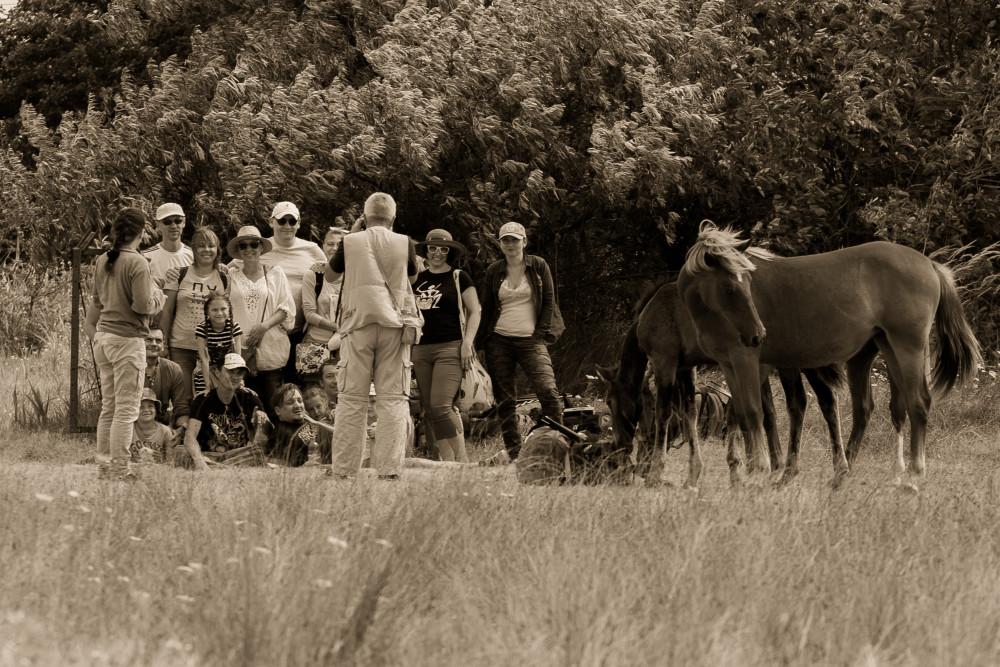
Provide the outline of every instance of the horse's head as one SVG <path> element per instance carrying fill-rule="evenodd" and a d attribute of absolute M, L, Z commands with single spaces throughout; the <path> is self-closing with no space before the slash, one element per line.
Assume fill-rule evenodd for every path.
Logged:
<path fill-rule="evenodd" d="M 624 383 L 618 376 L 619 365 L 609 367 L 596 366 L 597 375 L 608 385 L 607 402 L 611 412 L 614 440 L 617 446 L 623 449 L 630 449 L 635 432 L 635 410 L 636 402 Z"/>
<path fill-rule="evenodd" d="M 718 341 L 719 334 L 730 328 L 738 333 L 740 344 L 757 348 L 764 340 L 766 331 L 757 313 L 751 290 L 751 277 L 755 266 L 743 251 L 746 244 L 731 229 L 720 230 L 710 223 L 703 223 L 697 242 L 688 252 L 686 261 L 678 277 L 678 287 L 701 338 L 708 333 L 710 338 Z M 765 253 L 754 253 L 762 258 Z M 720 326 L 724 321 L 729 327 Z"/>

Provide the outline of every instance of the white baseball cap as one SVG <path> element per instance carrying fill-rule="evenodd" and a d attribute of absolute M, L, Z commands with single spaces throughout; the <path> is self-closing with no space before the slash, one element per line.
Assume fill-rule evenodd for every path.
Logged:
<path fill-rule="evenodd" d="M 300 214 L 299 210 L 293 202 L 284 201 L 276 204 L 272 211 L 271 218 L 277 220 L 291 214 L 297 221 L 300 219 Z"/>
<path fill-rule="evenodd" d="M 185 216 L 183 209 L 179 204 L 173 203 L 165 203 L 158 207 L 156 211 L 155 218 L 158 221 L 171 216 Z"/>
<path fill-rule="evenodd" d="M 506 236 L 512 236 L 523 240 L 526 239 L 526 232 L 524 227 L 522 224 L 515 222 L 508 222 L 501 227 L 498 233 L 498 238 L 502 238 Z"/>
<path fill-rule="evenodd" d="M 227 353 L 224 359 L 223 368 L 228 369 L 239 369 L 237 368 L 247 369 L 246 363 L 241 355 L 234 353 Z"/>

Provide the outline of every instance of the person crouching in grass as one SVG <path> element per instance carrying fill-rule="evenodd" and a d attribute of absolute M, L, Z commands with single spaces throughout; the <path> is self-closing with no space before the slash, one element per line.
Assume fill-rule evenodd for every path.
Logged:
<path fill-rule="evenodd" d="M 167 456 L 167 448 L 174 438 L 174 433 L 167 425 L 157 421 L 157 416 L 160 410 L 160 402 L 151 388 L 144 388 L 140 400 L 139 416 L 133 427 L 133 435 L 130 447 L 130 458 L 132 463 L 164 463 Z"/>
<path fill-rule="evenodd" d="M 305 389 L 303 395 L 306 413 L 310 419 L 332 427 L 334 411 L 330 408 L 328 396 L 322 386 L 311 385 Z M 322 428 L 315 428 L 315 444 L 319 462 L 324 465 L 332 464 L 332 431 Z"/>
<path fill-rule="evenodd" d="M 287 382 L 275 391 L 272 405 L 277 422 L 264 447 L 265 455 L 271 463 L 293 467 L 304 466 L 307 462 L 319 464 L 315 446 L 316 430 L 309 421 L 301 391 L 297 385 Z"/>

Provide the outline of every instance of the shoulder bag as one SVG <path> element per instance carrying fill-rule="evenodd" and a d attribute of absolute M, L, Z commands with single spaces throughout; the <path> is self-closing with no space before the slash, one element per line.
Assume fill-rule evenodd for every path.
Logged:
<path fill-rule="evenodd" d="M 460 411 L 468 412 L 478 405 L 481 410 L 493 405 L 494 399 L 492 380 L 476 354 L 472 354 L 470 368 L 464 370 L 458 393 L 455 402 Z M 463 344 L 466 336 L 467 323 L 459 276 L 459 270 L 455 269 L 453 273 L 458 303 L 458 308 Z"/>

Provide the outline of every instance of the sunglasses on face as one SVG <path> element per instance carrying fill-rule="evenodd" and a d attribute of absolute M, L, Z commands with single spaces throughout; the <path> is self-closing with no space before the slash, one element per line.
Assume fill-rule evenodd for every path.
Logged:
<path fill-rule="evenodd" d="M 426 247 L 428 253 L 440 253 L 447 254 L 450 250 L 450 248 L 446 246 L 428 245 Z"/>
<path fill-rule="evenodd" d="M 166 226 L 176 225 L 177 226 L 182 226 L 185 222 L 185 218 L 168 218 L 160 220 L 160 223 Z"/>
<path fill-rule="evenodd" d="M 299 222 L 293 217 L 285 217 L 275 220 L 279 226 L 295 226 Z"/>
<path fill-rule="evenodd" d="M 254 241 L 250 242 L 241 242 L 236 245 L 241 250 L 252 249 L 256 249 L 260 247 L 260 242 Z"/>

